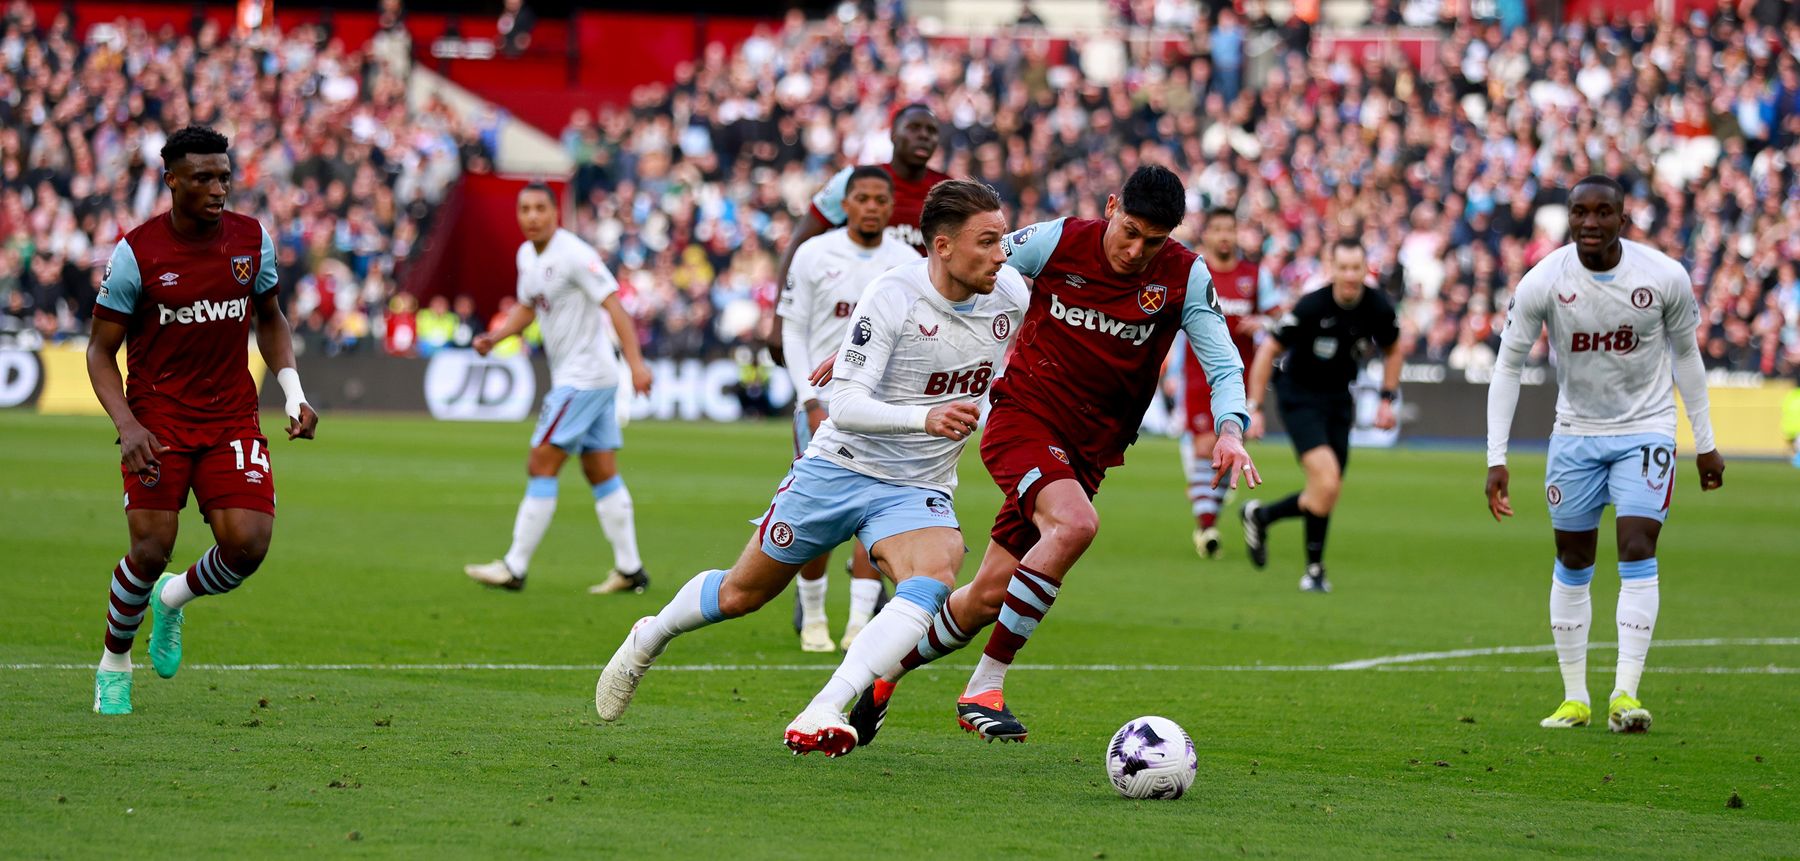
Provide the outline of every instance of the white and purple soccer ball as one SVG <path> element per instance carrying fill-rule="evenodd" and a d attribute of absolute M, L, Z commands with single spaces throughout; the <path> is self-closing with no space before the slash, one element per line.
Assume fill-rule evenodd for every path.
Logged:
<path fill-rule="evenodd" d="M 1157 716 L 1144 716 L 1128 722 L 1113 736 L 1107 751 L 1106 765 L 1110 781 L 1122 796 L 1135 799 L 1178 799 L 1194 783 L 1198 764 L 1194 744 L 1186 732 L 1171 720 Z"/>

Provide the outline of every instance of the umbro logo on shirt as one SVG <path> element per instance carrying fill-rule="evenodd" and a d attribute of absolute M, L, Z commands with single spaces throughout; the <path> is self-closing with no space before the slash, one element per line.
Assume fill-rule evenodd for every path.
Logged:
<path fill-rule="evenodd" d="M 175 286 L 179 277 L 179 273 L 169 272 L 160 276 L 161 283 L 166 287 L 170 287 Z"/>

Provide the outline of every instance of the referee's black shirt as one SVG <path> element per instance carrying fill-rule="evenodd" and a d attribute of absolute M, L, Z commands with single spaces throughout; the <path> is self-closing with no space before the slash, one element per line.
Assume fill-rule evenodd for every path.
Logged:
<path fill-rule="evenodd" d="M 1385 295 L 1375 288 L 1365 287 L 1360 301 L 1352 308 L 1342 308 L 1334 298 L 1332 288 L 1328 285 L 1305 294 L 1277 325 L 1273 335 L 1287 350 L 1285 361 L 1277 377 L 1277 383 L 1300 393 L 1345 396 L 1358 374 L 1361 361 L 1358 346 L 1367 338 L 1385 351 L 1400 337 L 1395 309 Z"/>

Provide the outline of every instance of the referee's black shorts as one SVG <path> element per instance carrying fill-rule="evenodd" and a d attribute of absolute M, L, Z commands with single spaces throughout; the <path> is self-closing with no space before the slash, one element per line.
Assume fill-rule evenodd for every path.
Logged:
<path fill-rule="evenodd" d="M 1349 456 L 1349 439 L 1355 416 L 1355 403 L 1349 392 L 1324 392 L 1312 391 L 1290 384 L 1277 386 L 1278 405 L 1283 424 L 1298 456 L 1320 446 L 1328 446 L 1336 456 L 1341 470 L 1347 467 Z"/>

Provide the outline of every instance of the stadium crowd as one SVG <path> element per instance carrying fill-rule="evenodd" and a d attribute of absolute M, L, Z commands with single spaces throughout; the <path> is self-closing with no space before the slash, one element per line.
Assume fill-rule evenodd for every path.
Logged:
<path fill-rule="evenodd" d="M 979 39 L 927 37 L 883 3 L 870 14 L 806 21 L 796 13 L 730 51 L 716 44 L 667 83 L 640 88 L 629 105 L 576 111 L 559 137 L 574 161 L 572 229 L 596 244 L 619 276 L 652 356 L 719 355 L 756 341 L 770 326 L 777 252 L 820 184 L 842 163 L 887 161 L 890 113 L 913 100 L 933 105 L 946 132 L 936 167 L 994 185 L 1016 225 L 1065 214 L 1095 216 L 1129 171 L 1147 160 L 1172 165 L 1189 183 L 1191 208 L 1234 207 L 1266 287 L 1292 296 L 1319 278 L 1319 252 L 1339 235 L 1362 236 L 1381 284 L 1400 300 L 1413 359 L 1482 374 L 1493 360 L 1511 284 L 1562 239 L 1567 186 L 1592 171 L 1619 177 L 1630 191 L 1630 235 L 1680 258 L 1701 293 L 1708 366 L 1777 376 L 1800 370 L 1800 10 L 1794 4 L 1726 2 L 1712 17 L 1526 23 L 1501 2 L 1495 20 L 1438 19 L 1414 62 L 1403 50 L 1321 49 L 1307 20 L 1272 21 L 1250 0 L 1242 14 L 1223 4 L 1117 3 L 1121 27 L 1064 42 L 1028 28 Z M 63 23 L 36 27 L 16 4 L 0 41 L 0 295 L 6 314 L 53 335 L 81 330 L 103 249 L 154 202 L 154 144 L 173 122 L 216 118 L 225 104 L 249 104 L 252 121 L 238 136 L 242 207 L 279 230 L 294 319 L 344 349 L 380 330 L 388 308 L 412 315 L 410 297 L 390 296 L 393 268 L 415 248 L 436 199 L 461 170 L 483 170 L 491 152 L 483 134 L 434 109 L 409 115 L 384 64 L 302 29 L 277 38 L 123 32 L 113 44 L 75 45 Z M 481 327 L 469 307 L 442 300 L 418 312 L 420 344 L 458 343 Z M 1453 4 L 1375 1 L 1375 24 L 1428 23 Z"/>
<path fill-rule="evenodd" d="M 78 40 L 66 13 L 44 22 L 24 2 L 13 2 L 0 20 L 0 334 L 29 346 L 83 335 L 112 246 L 128 230 L 167 206 L 158 153 L 167 134 L 191 122 L 214 124 L 232 136 L 237 179 L 231 207 L 261 219 L 275 237 L 287 312 L 302 337 L 337 350 L 368 340 L 395 297 L 395 274 L 429 228 L 435 205 L 464 170 L 486 170 L 492 156 L 491 134 L 461 122 L 440 104 L 409 111 L 405 97 L 405 51 L 382 50 L 392 26 L 367 50 L 351 50 L 312 26 L 284 33 L 230 34 L 208 25 L 193 34 L 147 31 L 137 22 L 102 25 Z"/>

